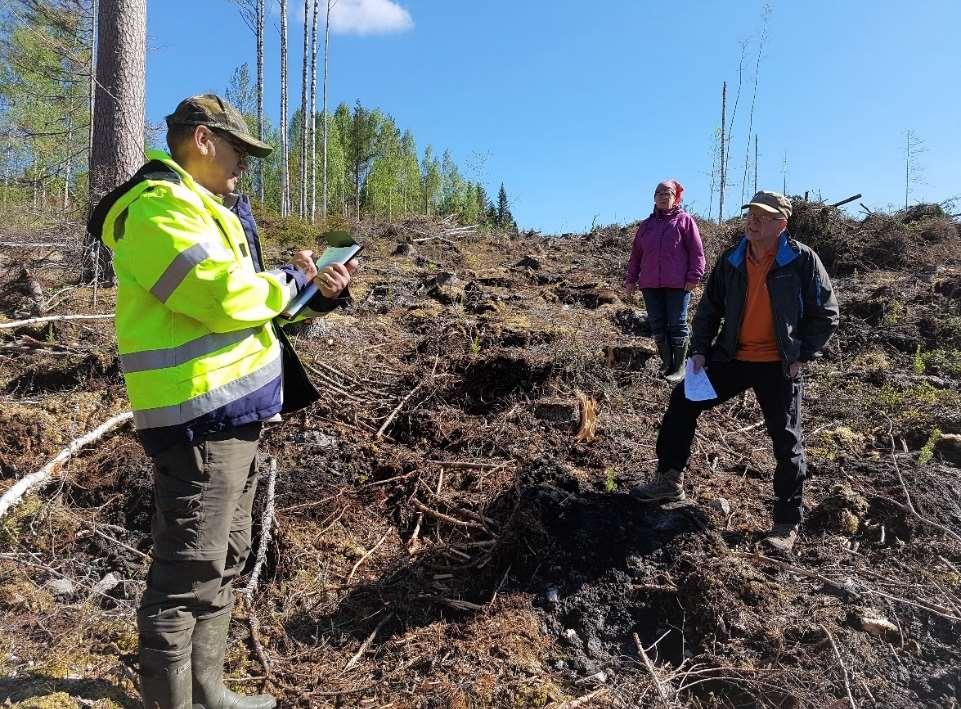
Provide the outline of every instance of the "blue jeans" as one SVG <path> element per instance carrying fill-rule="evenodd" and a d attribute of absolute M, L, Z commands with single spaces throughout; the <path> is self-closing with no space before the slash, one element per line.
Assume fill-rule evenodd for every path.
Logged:
<path fill-rule="evenodd" d="M 642 290 L 646 306 L 648 321 L 654 338 L 685 339 L 689 336 L 689 328 L 687 320 L 688 305 L 691 293 L 684 289 L 666 288 L 646 288 Z"/>

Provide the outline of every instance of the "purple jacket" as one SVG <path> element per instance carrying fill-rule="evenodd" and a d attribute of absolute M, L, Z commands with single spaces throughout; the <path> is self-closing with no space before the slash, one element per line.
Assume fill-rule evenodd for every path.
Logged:
<path fill-rule="evenodd" d="M 678 206 L 667 212 L 655 212 L 640 224 L 635 237 L 624 285 L 636 284 L 641 288 L 684 288 L 685 283 L 700 283 L 705 271 L 705 261 L 702 242 L 695 220 Z"/>

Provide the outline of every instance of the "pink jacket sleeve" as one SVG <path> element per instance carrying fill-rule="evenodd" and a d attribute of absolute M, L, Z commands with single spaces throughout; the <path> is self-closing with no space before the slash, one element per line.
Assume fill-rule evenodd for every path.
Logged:
<path fill-rule="evenodd" d="M 631 254 L 628 264 L 625 280 L 625 286 L 637 284 L 639 275 L 643 251 L 642 242 L 642 235 L 644 224 L 643 221 L 638 228 L 634 238 Z"/>
<path fill-rule="evenodd" d="M 703 277 L 705 272 L 705 259 L 702 240 L 696 222 L 692 217 L 688 217 L 685 223 L 685 227 L 683 236 L 685 245 L 688 255 L 688 268 L 685 280 L 686 283 L 699 283 Z"/>

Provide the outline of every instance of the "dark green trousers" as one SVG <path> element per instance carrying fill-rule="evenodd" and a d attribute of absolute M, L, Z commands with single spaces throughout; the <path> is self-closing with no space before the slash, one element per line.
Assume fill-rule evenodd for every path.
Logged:
<path fill-rule="evenodd" d="M 233 582 L 245 565 L 251 545 L 251 510 L 258 478 L 256 458 L 262 424 L 257 422 L 210 435 L 199 441 L 175 445 L 154 456 L 154 516 L 152 521 L 153 557 L 138 613 L 138 626 L 141 648 L 161 653 L 174 662 L 189 655 L 194 621 L 230 611 L 233 605 Z"/>

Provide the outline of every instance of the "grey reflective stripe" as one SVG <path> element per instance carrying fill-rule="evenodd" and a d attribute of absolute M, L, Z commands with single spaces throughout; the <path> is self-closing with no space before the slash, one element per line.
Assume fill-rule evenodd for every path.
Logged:
<path fill-rule="evenodd" d="M 183 424 L 232 402 L 236 401 L 256 391 L 281 375 L 281 358 L 279 354 L 276 358 L 264 366 L 248 375 L 177 405 L 134 411 L 134 421 L 137 429 L 144 429 Z"/>
<path fill-rule="evenodd" d="M 120 356 L 124 372 L 129 373 L 173 367 L 182 364 L 200 356 L 210 354 L 226 346 L 240 342 L 250 337 L 260 331 L 263 327 L 253 327 L 230 333 L 212 333 L 188 342 L 176 347 L 124 354 Z"/>
<path fill-rule="evenodd" d="M 288 290 L 290 298 L 292 298 L 296 296 L 298 292 L 296 280 L 290 276 L 287 272 L 277 269 L 273 269 L 265 272 L 280 279 L 286 286 Z"/>
<path fill-rule="evenodd" d="M 166 302 L 175 290 L 186 277 L 193 267 L 206 259 L 210 255 L 203 244 L 198 243 L 179 253 L 150 290 L 151 294 L 162 302 Z"/>

